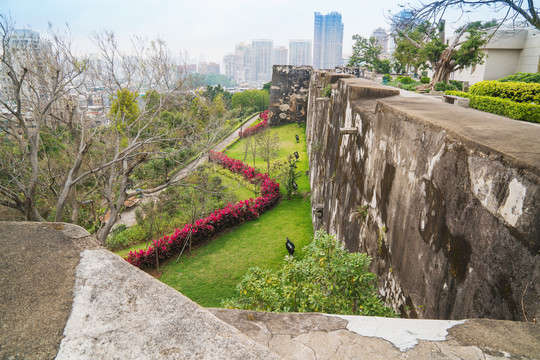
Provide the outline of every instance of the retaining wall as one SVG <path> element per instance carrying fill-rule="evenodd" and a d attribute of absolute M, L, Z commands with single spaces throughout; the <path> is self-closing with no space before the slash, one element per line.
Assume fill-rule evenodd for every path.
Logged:
<path fill-rule="evenodd" d="M 312 72 L 310 84 L 307 123 L 307 134 L 314 229 L 322 228 L 338 237 L 350 251 L 365 251 L 373 258 L 372 270 L 380 276 L 379 290 L 386 302 L 410 317 L 452 319 L 483 317 L 501 319 L 522 320 L 540 316 L 540 146 L 540 126 L 468 109 L 464 109 L 425 98 L 400 96 L 398 90 L 341 74 Z M 319 98 L 320 91 L 328 84 L 334 84 L 331 98 Z"/>

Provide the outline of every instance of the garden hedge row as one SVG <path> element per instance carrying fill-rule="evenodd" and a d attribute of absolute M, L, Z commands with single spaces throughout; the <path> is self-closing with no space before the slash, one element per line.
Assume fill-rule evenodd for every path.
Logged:
<path fill-rule="evenodd" d="M 507 82 L 491 81 L 482 81 L 471 86 L 469 92 L 474 95 L 496 97 L 506 99 L 520 103 L 536 103 L 536 105 L 540 105 L 540 84 L 534 83 Z"/>
<path fill-rule="evenodd" d="M 255 169 L 242 163 L 241 161 L 229 158 L 224 154 L 210 151 L 209 160 L 237 174 L 242 174 L 245 179 L 260 186 L 260 196 L 255 199 L 242 200 L 235 204 L 228 203 L 225 208 L 216 210 L 205 218 L 197 220 L 194 224 L 187 224 L 181 229 L 176 229 L 174 234 L 157 239 L 152 241 L 153 246 L 137 251 L 130 251 L 125 260 L 137 267 L 144 268 L 155 266 L 158 258 L 161 261 L 180 253 L 189 240 L 193 246 L 198 244 L 224 230 L 249 220 L 257 218 L 260 214 L 272 208 L 280 198 L 279 184 L 273 180 L 269 178 L 267 174 L 256 173 Z"/>
<path fill-rule="evenodd" d="M 527 73 L 519 72 L 517 73 L 497 80 L 500 82 L 517 82 L 536 83 L 540 83 L 540 73 Z"/>
<path fill-rule="evenodd" d="M 540 123 L 540 105 L 515 102 L 508 99 L 486 96 L 475 95 L 470 93 L 457 91 L 446 91 L 445 93 L 449 95 L 454 95 L 471 99 L 470 101 L 469 107 L 480 110 L 508 117 L 514 119 Z"/>

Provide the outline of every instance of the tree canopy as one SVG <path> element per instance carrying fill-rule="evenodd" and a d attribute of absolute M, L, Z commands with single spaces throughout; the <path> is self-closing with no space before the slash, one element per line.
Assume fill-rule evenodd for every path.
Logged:
<path fill-rule="evenodd" d="M 375 71 L 381 73 L 386 73 L 390 72 L 390 61 L 387 59 L 381 59 L 381 53 L 382 49 L 374 37 L 365 38 L 357 34 L 353 36 L 354 43 L 353 46 L 353 53 L 347 65 L 355 67 L 360 66 L 366 66 Z"/>
<path fill-rule="evenodd" d="M 235 109 L 240 109 L 243 115 L 244 114 L 257 111 L 263 111 L 267 109 L 269 105 L 269 95 L 267 91 L 263 90 L 248 90 L 244 91 L 235 93 L 232 97 L 231 106 Z"/>
<path fill-rule="evenodd" d="M 434 25 L 425 21 L 418 24 L 408 22 L 400 24 L 396 27 L 396 41 L 398 45 L 394 57 L 403 61 L 408 61 L 408 65 L 417 68 L 423 66 L 427 61 L 434 72 L 431 82 L 426 87 L 433 88 L 436 83 L 442 82 L 447 83 L 452 72 L 468 68 L 482 63 L 485 56 L 482 50 L 487 41 L 486 33 L 482 30 L 493 26 L 494 22 L 490 21 L 485 23 L 477 22 L 467 24 L 459 29 L 452 42 L 446 43 L 445 38 L 445 30 L 444 21 Z"/>

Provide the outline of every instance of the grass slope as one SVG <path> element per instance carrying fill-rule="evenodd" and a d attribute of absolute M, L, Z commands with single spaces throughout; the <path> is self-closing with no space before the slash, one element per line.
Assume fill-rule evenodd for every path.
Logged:
<path fill-rule="evenodd" d="M 309 197 L 296 194 L 291 200 L 283 199 L 276 207 L 255 220 L 242 224 L 193 251 L 192 256 L 182 256 L 177 263 L 175 258 L 160 268 L 163 274 L 160 280 L 181 292 L 201 305 L 207 307 L 219 307 L 222 299 L 236 296 L 236 285 L 245 273 L 247 269 L 254 266 L 276 269 L 280 266 L 286 253 L 285 240 L 286 235 L 296 244 L 297 256 L 302 256 L 302 248 L 309 243 L 313 235 L 311 220 L 311 209 Z M 298 151 L 300 157 L 297 168 L 304 174 L 297 181 L 300 194 L 309 192 L 309 180 L 305 173 L 308 168 L 307 154 L 305 144 L 305 126 L 299 127 L 295 123 L 270 129 L 278 133 L 280 141 L 279 158 L 285 159 L 288 154 Z M 243 160 L 242 143 L 245 139 L 234 143 L 225 153 L 230 157 Z M 255 165 L 260 169 L 266 169 L 266 164 L 259 158 L 255 158 Z M 247 163 L 253 167 L 252 157 L 248 155 Z M 300 142 L 296 143 L 295 134 L 299 134 Z"/>

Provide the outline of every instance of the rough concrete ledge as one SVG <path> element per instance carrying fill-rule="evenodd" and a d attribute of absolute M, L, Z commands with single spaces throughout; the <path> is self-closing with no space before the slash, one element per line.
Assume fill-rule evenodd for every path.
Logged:
<path fill-rule="evenodd" d="M 349 93 L 349 101 L 352 101 L 360 99 L 365 99 L 382 98 L 399 95 L 401 90 L 396 89 L 386 86 L 381 85 L 372 81 L 367 80 L 358 78 L 352 78 L 350 79 L 340 79 L 347 86 Z"/>
<path fill-rule="evenodd" d="M 217 319 L 207 311 L 178 292 L 124 261 L 118 256 L 104 250 L 84 250 L 77 270 L 72 311 L 65 328 L 57 359 L 93 359 L 97 357 L 127 359 L 143 358 L 152 359 L 160 358 L 167 359 L 277 359 L 278 357 L 266 348 L 249 339 L 234 328 Z"/>
<path fill-rule="evenodd" d="M 0 222 L 0 233 L 2 237 L 2 258 L 0 265 L 0 359 L 89 359 L 277 359 L 278 357 L 266 348 L 252 341 L 233 327 L 226 324 L 178 292 L 129 264 L 118 256 L 101 247 L 85 230 L 75 225 L 59 223 Z"/>
<path fill-rule="evenodd" d="M 219 309 L 209 309 L 212 313 L 224 321 L 234 326 L 251 338 L 286 359 L 318 360 L 329 359 L 503 359 L 511 358 L 526 359 L 538 359 L 540 355 L 540 326 L 536 324 L 493 320 L 472 320 L 454 321 L 395 319 L 355 316 L 334 316 L 319 314 L 275 313 Z"/>
<path fill-rule="evenodd" d="M 79 254 L 82 249 L 100 247 L 98 242 L 84 229 L 75 225 L 59 223 L 7 222 L 0 222 L 0 230 L 2 245 L 0 268 L 0 359 L 25 359 L 30 358 L 41 359 L 52 358 L 56 354 L 65 323 L 71 310 L 72 292 L 75 277 L 75 268 L 79 261 Z"/>

